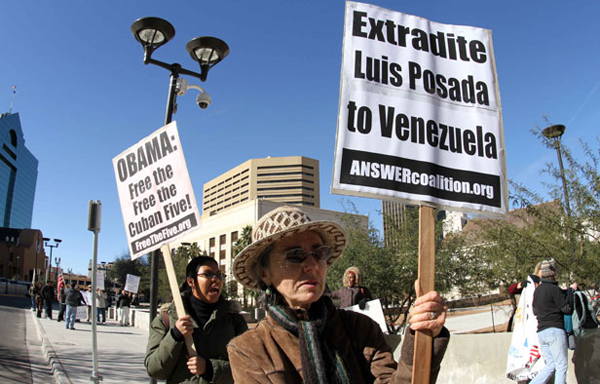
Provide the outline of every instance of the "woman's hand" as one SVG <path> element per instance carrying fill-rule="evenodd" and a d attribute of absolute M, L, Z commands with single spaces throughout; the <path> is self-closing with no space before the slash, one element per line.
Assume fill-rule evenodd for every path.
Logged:
<path fill-rule="evenodd" d="M 439 335 L 445 323 L 447 307 L 443 298 L 435 291 L 431 291 L 418 298 L 415 302 L 415 307 L 410 310 L 408 321 L 412 330 L 419 331 L 428 330 L 432 332 L 432 336 L 435 337 Z"/>
<path fill-rule="evenodd" d="M 192 335 L 193 331 L 193 324 L 189 315 L 187 315 L 178 319 L 176 323 L 175 322 L 175 326 L 180 333 L 185 337 Z"/>
<path fill-rule="evenodd" d="M 188 358 L 187 363 L 188 368 L 192 374 L 197 375 L 201 375 L 205 373 L 206 369 L 206 361 L 203 357 L 199 356 L 194 356 L 196 357 Z"/>

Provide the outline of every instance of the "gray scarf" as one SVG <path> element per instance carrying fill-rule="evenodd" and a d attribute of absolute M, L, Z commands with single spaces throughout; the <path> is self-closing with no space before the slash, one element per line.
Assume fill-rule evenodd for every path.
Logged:
<path fill-rule="evenodd" d="M 334 383 L 350 383 L 349 373 L 341 355 L 330 347 L 322 334 L 332 309 L 325 302 L 324 297 L 312 304 L 310 311 L 302 310 L 295 310 L 283 305 L 269 305 L 268 311 L 276 322 L 299 338 L 299 343 L 304 381 L 309 384 Z"/>

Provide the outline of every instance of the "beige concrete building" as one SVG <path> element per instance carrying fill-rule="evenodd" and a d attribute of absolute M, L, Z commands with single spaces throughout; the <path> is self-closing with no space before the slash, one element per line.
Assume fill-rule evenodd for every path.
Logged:
<path fill-rule="evenodd" d="M 320 209 L 319 186 L 319 164 L 317 160 L 300 156 L 292 157 L 253 159 L 247 161 L 205 184 L 203 190 L 203 203 L 201 228 L 171 244 L 172 251 L 185 243 L 196 243 L 200 249 L 218 261 L 221 271 L 233 279 L 231 272 L 233 261 L 233 249 L 244 228 L 248 226 L 253 227 L 263 215 L 280 206 L 288 204 L 301 206 L 312 220 L 330 220 L 341 223 L 345 213 Z M 358 215 L 360 222 L 367 226 L 368 217 Z"/>
<path fill-rule="evenodd" d="M 320 208 L 319 192 L 319 165 L 318 160 L 300 156 L 292 157 L 270 157 L 259 159 L 251 159 L 210 181 L 204 184 L 202 206 L 202 219 L 216 215 L 247 201 L 258 199 L 264 199 L 281 203 Z"/>
<path fill-rule="evenodd" d="M 199 248 L 218 261 L 221 271 L 229 275 L 233 261 L 233 249 L 237 240 L 241 236 L 243 228 L 247 226 L 251 227 L 264 215 L 274 209 L 285 204 L 264 199 L 254 199 L 239 204 L 219 214 L 203 218 L 201 228 L 176 242 L 171 245 L 172 249 L 176 249 L 184 243 L 197 243 Z M 304 205 L 303 209 L 312 220 L 329 220 L 342 223 L 343 212 L 330 211 Z M 362 223 L 367 226 L 368 216 L 358 216 Z"/>

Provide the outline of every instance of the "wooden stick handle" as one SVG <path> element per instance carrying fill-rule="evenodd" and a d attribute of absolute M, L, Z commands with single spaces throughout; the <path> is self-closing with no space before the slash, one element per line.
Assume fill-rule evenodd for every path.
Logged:
<path fill-rule="evenodd" d="M 180 318 L 186 315 L 184 307 L 176 277 L 170 252 L 168 245 L 164 245 L 161 249 L 164 261 L 170 287 L 178 317 Z M 197 356 L 192 335 L 187 335 L 185 339 L 186 346 L 189 357 L 193 357 Z"/>
<path fill-rule="evenodd" d="M 434 210 L 432 207 L 420 206 L 419 215 L 419 250 L 417 292 L 417 297 L 434 290 L 435 282 L 435 229 Z M 416 331 L 413 360 L 412 384 L 430 384 L 432 350 L 433 339 L 431 332 L 427 331 Z"/>

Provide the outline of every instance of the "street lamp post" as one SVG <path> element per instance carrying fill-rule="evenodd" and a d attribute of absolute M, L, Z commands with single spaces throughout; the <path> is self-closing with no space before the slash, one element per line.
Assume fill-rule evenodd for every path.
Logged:
<path fill-rule="evenodd" d="M 165 125 L 171 123 L 173 114 L 176 113 L 176 102 L 177 94 L 183 95 L 187 86 L 187 81 L 178 80 L 180 75 L 188 75 L 199 79 L 203 82 L 207 80 L 208 70 L 225 58 L 229 53 L 229 46 L 223 41 L 214 37 L 197 37 L 187 42 L 186 49 L 194 61 L 200 65 L 200 73 L 185 69 L 178 63 L 169 64 L 152 58 L 153 52 L 173 38 L 175 34 L 175 29 L 169 22 L 163 19 L 151 17 L 137 19 L 131 26 L 131 31 L 138 42 L 144 47 L 144 64 L 153 64 L 170 71 L 170 79 L 165 119 Z M 156 250 L 151 253 L 150 316 L 150 323 L 156 315 L 158 298 L 158 270 L 160 254 L 160 250 Z M 197 102 L 200 108 L 205 109 L 210 103 L 210 97 L 202 88 L 195 86 L 190 87 L 199 89 L 202 93 L 198 97 Z"/>
<path fill-rule="evenodd" d="M 36 282 L 40 280 L 39 276 L 38 265 L 38 259 L 41 248 L 41 243 L 39 239 L 39 233 L 36 237 L 36 250 L 35 263 L 35 267 L 32 279 L 32 287 Z"/>
<path fill-rule="evenodd" d="M 542 134 L 551 141 L 557 152 L 559 167 L 562 180 L 564 194 L 565 200 L 565 206 L 567 217 L 571 217 L 570 205 L 566 180 L 560 148 L 560 140 L 566 129 L 565 125 L 553 125 L 546 128 L 542 131 Z"/>
<path fill-rule="evenodd" d="M 566 216 L 567 220 L 571 218 L 571 211 L 568 193 L 568 191 L 565 173 L 562 158 L 560 147 L 560 140 L 566 129 L 565 125 L 553 125 L 546 128 L 542 131 L 542 134 L 551 141 L 557 152 L 559 166 L 562 182 L 565 201 L 565 206 Z M 573 262 L 575 259 L 575 246 L 572 241 L 572 235 L 570 230 L 569 232 L 569 240 L 571 244 L 571 261 Z"/>
<path fill-rule="evenodd" d="M 46 284 L 49 280 L 48 281 L 49 276 L 49 272 L 51 268 L 52 264 L 52 258 L 53 248 L 57 248 L 62 241 L 61 239 L 53 239 L 54 243 L 50 243 L 51 239 L 49 238 L 43 238 L 44 244 L 44 246 L 50 247 L 51 251 L 50 252 L 50 256 L 48 266 L 46 270 L 45 277 L 45 282 Z"/>

